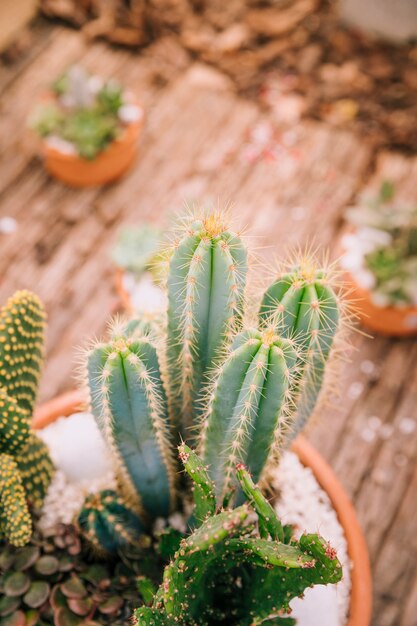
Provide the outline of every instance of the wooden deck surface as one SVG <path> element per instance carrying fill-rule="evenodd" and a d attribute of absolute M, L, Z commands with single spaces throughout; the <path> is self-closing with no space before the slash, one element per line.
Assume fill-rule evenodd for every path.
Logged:
<path fill-rule="evenodd" d="M 272 122 L 255 102 L 239 99 L 228 79 L 207 66 L 195 64 L 170 39 L 162 39 L 140 56 L 99 43 L 89 45 L 73 30 L 36 24 L 32 52 L 16 66 L 0 68 L 1 111 L 0 122 L 0 217 L 11 216 L 18 222 L 15 233 L 0 235 L 0 303 L 19 287 L 34 289 L 46 303 L 49 315 L 48 358 L 42 385 L 43 400 L 72 387 L 76 348 L 92 335 L 100 335 L 116 303 L 109 251 L 119 225 L 147 219 L 166 224 L 170 215 L 181 210 L 185 201 L 233 203 L 233 213 L 248 229 L 259 255 L 267 259 L 284 256 L 288 250 L 313 241 L 334 251 L 346 206 L 364 188 L 375 187 L 386 177 L 402 183 L 398 191 L 405 199 L 417 201 L 417 159 L 390 153 L 375 154 L 355 136 L 317 122 L 303 121 L 295 126 L 274 120 L 273 158 L 254 158 L 253 129 L 265 134 Z M 375 593 L 374 626 L 417 626 L 417 505 L 417 437 L 416 416 L 417 394 L 417 341 L 394 341 L 355 334 L 350 359 L 340 372 L 340 395 L 313 425 L 308 435 L 336 471 L 353 500 L 367 538 L 373 566 Z M 136 167 L 119 183 L 102 190 L 72 190 L 50 179 L 43 170 L 24 122 L 35 98 L 61 69 L 81 59 L 87 67 L 105 76 L 114 74 L 135 92 L 148 111 Z"/>

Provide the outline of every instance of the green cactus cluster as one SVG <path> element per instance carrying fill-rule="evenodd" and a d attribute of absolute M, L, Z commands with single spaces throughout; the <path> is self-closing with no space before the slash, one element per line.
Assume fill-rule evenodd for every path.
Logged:
<path fill-rule="evenodd" d="M 53 466 L 45 445 L 30 429 L 30 423 L 36 399 L 43 358 L 45 314 L 42 304 L 34 294 L 26 291 L 20 291 L 10 298 L 0 312 L 0 531 L 13 545 L 22 546 L 30 539 L 32 528 L 30 508 L 39 508 L 42 504 L 53 473 Z"/>
<path fill-rule="evenodd" d="M 218 210 L 185 220 L 175 237 L 171 251 L 162 255 L 170 259 L 167 278 L 168 306 L 166 315 L 150 321 L 145 315 L 113 326 L 109 340 L 95 344 L 87 353 L 86 368 L 92 411 L 112 453 L 121 494 L 147 527 L 157 517 L 166 517 L 178 506 L 177 487 L 184 488 L 184 481 L 179 479 L 174 450 L 181 438 L 198 451 L 215 486 L 216 504 L 221 505 L 233 486 L 236 493 L 230 496 L 236 506 L 243 500 L 243 493 L 236 480 L 235 465 L 244 462 L 256 482 L 262 479 L 266 467 L 305 425 L 315 406 L 321 391 L 326 367 L 340 322 L 340 302 L 333 288 L 331 273 L 312 258 L 300 258 L 285 272 L 280 273 L 264 293 L 257 310 L 250 312 L 247 284 L 248 252 L 241 236 L 227 225 L 225 216 Z"/>
<path fill-rule="evenodd" d="M 290 612 L 290 601 L 312 585 L 335 583 L 341 579 L 342 569 L 333 548 L 317 535 L 303 535 L 297 542 L 287 528 L 283 528 L 275 512 L 254 483 L 242 464 L 237 467 L 237 478 L 249 502 L 235 509 L 216 509 L 214 485 L 201 461 L 189 447 L 181 445 L 180 457 L 188 474 L 195 485 L 199 512 L 199 526 L 186 538 L 181 541 L 179 548 L 164 571 L 162 583 L 155 595 L 151 606 L 140 607 L 134 615 L 139 626 L 209 626 L 213 624 L 224 624 L 240 626 L 251 626 L 263 623 L 278 624 L 292 624 L 292 620 L 284 617 Z M 252 522 L 251 513 L 257 516 L 257 523 Z"/>

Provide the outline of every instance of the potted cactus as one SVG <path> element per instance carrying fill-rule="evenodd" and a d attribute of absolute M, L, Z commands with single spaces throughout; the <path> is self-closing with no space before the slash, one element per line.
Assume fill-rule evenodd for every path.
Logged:
<path fill-rule="evenodd" d="M 45 532 L 45 515 L 54 497 L 58 517 L 71 490 L 55 480 L 62 470 L 58 465 L 41 512 L 20 494 L 18 501 L 34 516 L 35 533 L 30 539 L 26 524 L 24 539 L 30 544 L 22 549 L 23 538 L 8 533 L 0 553 L 0 584 L 6 592 L 0 611 L 10 623 L 75 624 L 130 623 L 126 615 L 132 613 L 137 624 L 151 626 L 233 624 L 241 626 L 265 623 L 289 625 L 297 622 L 289 615 L 297 597 L 314 585 L 336 584 L 342 577 L 342 568 L 334 547 L 315 532 L 304 533 L 279 518 L 277 511 L 285 506 L 272 482 L 278 458 L 304 426 L 319 397 L 340 327 L 341 303 L 326 269 L 305 258 L 278 276 L 266 290 L 252 318 L 246 303 L 247 252 L 241 237 L 229 229 L 220 213 L 192 219 L 177 239 L 169 257 L 167 314 L 151 318 L 142 315 L 112 324 L 107 340 L 92 343 L 84 355 L 82 370 L 89 398 L 89 413 L 81 419 L 91 419 L 105 444 L 105 457 L 111 459 L 114 479 L 99 489 L 91 489 L 74 509 L 70 527 L 61 521 Z M 4 307 L 2 316 L 4 391 L 23 412 L 17 428 L 6 410 L 1 421 L 6 443 L 21 440 L 21 427 L 27 430 L 31 406 L 21 405 L 36 390 L 40 361 L 40 343 L 30 339 L 32 309 L 41 310 L 36 297 L 19 293 Z M 352 601 L 342 621 L 350 626 L 369 623 L 370 597 L 369 574 L 365 549 L 349 504 L 340 515 L 354 534 L 349 550 L 354 559 Z M 73 396 L 66 406 L 59 402 L 38 411 L 32 426 L 41 427 L 57 415 L 75 413 L 62 421 L 67 425 L 78 416 Z M 332 474 L 322 481 L 328 485 L 332 503 L 345 496 L 335 495 Z M 85 445 L 87 428 L 80 438 L 79 419 L 75 435 L 77 447 Z M 9 495 L 7 487 L 1 490 L 0 511 Z M 14 515 L 15 507 L 9 507 L 5 520 Z M 71 447 L 71 437 L 66 438 L 64 447 Z M 15 332 L 18 342 L 8 341 Z"/>
<path fill-rule="evenodd" d="M 161 277 L 158 268 L 160 267 L 159 248 L 163 236 L 162 231 L 150 223 L 145 223 L 139 226 L 126 226 L 119 231 L 116 242 L 112 250 L 112 259 L 116 267 L 115 276 L 115 288 L 124 309 L 131 314 L 137 311 L 157 312 L 166 309 L 166 301 L 164 292 L 161 288 Z"/>
<path fill-rule="evenodd" d="M 377 196 L 363 198 L 359 204 L 348 211 L 347 218 L 351 228 L 342 238 L 343 255 L 340 263 L 347 273 L 347 279 L 351 286 L 351 292 L 363 324 L 373 331 L 390 336 L 405 336 L 417 334 L 417 208 L 411 205 L 401 204 L 394 200 L 395 188 L 389 180 L 382 184 Z"/>
<path fill-rule="evenodd" d="M 101 185 L 116 180 L 132 165 L 136 152 L 137 142 L 143 119 L 143 111 L 130 93 L 124 92 L 119 84 L 113 80 L 104 81 L 99 77 L 88 73 L 81 67 L 73 66 L 56 80 L 37 106 L 31 116 L 29 124 L 41 139 L 41 147 L 46 169 L 55 177 L 72 186 L 80 187 Z"/>

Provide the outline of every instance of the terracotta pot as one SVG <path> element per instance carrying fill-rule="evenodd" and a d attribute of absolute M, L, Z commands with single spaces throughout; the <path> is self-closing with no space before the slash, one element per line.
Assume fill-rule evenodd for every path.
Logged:
<path fill-rule="evenodd" d="M 123 279 L 125 272 L 122 268 L 116 268 L 114 276 L 115 285 L 115 289 L 118 297 L 123 308 L 128 314 L 134 314 L 134 308 L 132 304 L 130 293 L 125 288 Z"/>
<path fill-rule="evenodd" d="M 356 313 L 359 315 L 361 323 L 367 328 L 372 331 L 384 335 L 394 337 L 403 337 L 412 336 L 417 334 L 417 307 L 406 307 L 402 308 L 394 307 L 378 307 L 372 301 L 370 293 L 358 285 L 350 274 L 346 274 L 346 282 L 349 287 L 349 297 L 354 301 Z"/>
<path fill-rule="evenodd" d="M 311 469 L 319 484 L 328 495 L 340 522 L 347 540 L 349 556 L 352 562 L 351 578 L 352 582 L 349 617 L 346 626 L 369 626 L 371 620 L 372 602 L 372 587 L 371 574 L 367 546 L 353 507 L 348 496 L 331 468 L 314 447 L 302 436 L 298 436 L 293 444 L 292 448 L 303 464 Z M 32 424 L 35 429 L 42 429 L 60 416 L 67 416 L 80 410 L 85 404 L 85 400 L 80 391 L 73 391 L 62 395 L 43 405 L 37 409 Z"/>
<path fill-rule="evenodd" d="M 52 175 L 68 185 L 76 187 L 86 187 L 103 185 L 114 181 L 123 175 L 132 165 L 136 155 L 137 143 L 142 124 L 138 122 L 127 125 L 119 137 L 112 142 L 105 150 L 101 152 L 92 160 L 85 159 L 77 155 L 64 154 L 53 147 L 49 146 L 47 142 L 42 141 L 42 152 L 46 169 Z"/>

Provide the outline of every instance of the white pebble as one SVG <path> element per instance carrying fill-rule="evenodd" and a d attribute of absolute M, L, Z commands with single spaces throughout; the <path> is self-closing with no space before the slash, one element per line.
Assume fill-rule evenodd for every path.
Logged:
<path fill-rule="evenodd" d="M 348 397 L 353 400 L 359 398 L 362 393 L 364 389 L 364 387 L 363 383 L 359 382 L 353 382 L 349 387 L 347 393 Z"/>
<path fill-rule="evenodd" d="M 50 147 L 58 151 L 63 154 L 68 155 L 76 155 L 77 151 L 75 147 L 72 143 L 65 140 L 60 137 L 53 135 L 51 135 L 45 138 L 45 143 Z"/>
<path fill-rule="evenodd" d="M 0 218 L 0 233 L 5 234 L 10 234 L 16 231 L 17 229 L 17 222 L 14 218 L 7 216 Z"/>
<path fill-rule="evenodd" d="M 129 124 L 137 122 L 142 119 L 143 115 L 143 110 L 136 105 L 132 104 L 124 104 L 119 108 L 118 112 L 118 116 L 121 121 L 126 124 Z"/>
<path fill-rule="evenodd" d="M 376 367 L 374 363 L 369 360 L 365 360 L 361 362 L 360 366 L 360 370 L 365 374 L 369 376 L 373 374 L 375 371 Z"/>
<path fill-rule="evenodd" d="M 370 428 L 364 428 L 361 432 L 361 438 L 365 441 L 369 443 L 370 443 L 375 440 L 376 435 L 374 430 Z"/>
<path fill-rule="evenodd" d="M 416 428 L 416 423 L 414 419 L 410 418 L 402 418 L 399 425 L 399 429 L 401 433 L 406 434 L 410 434 L 414 432 Z"/>

